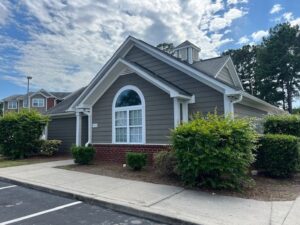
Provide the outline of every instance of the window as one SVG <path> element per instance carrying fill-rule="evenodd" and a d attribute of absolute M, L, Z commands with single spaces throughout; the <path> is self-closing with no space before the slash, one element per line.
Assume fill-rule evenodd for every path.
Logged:
<path fill-rule="evenodd" d="M 17 109 L 17 101 L 9 101 L 8 104 L 8 109 Z"/>
<path fill-rule="evenodd" d="M 44 99 L 42 98 L 33 98 L 32 101 L 32 106 L 35 107 L 44 107 Z"/>
<path fill-rule="evenodd" d="M 136 143 L 136 144 L 145 142 L 145 128 L 144 123 L 145 125 L 144 99 L 142 94 L 139 89 L 133 86 L 126 86 L 119 91 L 115 97 L 113 104 L 113 142 L 118 143 Z"/>

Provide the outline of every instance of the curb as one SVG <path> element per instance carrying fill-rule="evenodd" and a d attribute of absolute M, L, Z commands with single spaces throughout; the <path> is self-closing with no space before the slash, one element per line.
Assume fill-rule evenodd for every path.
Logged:
<path fill-rule="evenodd" d="M 34 184 L 27 183 L 25 182 L 12 179 L 3 177 L 0 176 L 0 181 L 8 182 L 17 185 L 36 190 L 56 195 L 63 197 L 71 198 L 77 200 L 90 204 L 102 207 L 126 214 L 143 218 L 151 220 L 157 222 L 164 223 L 172 225 L 201 225 L 200 223 L 196 223 L 181 219 L 153 212 L 144 211 L 130 206 L 121 205 L 103 200 L 96 199 L 82 195 L 78 194 L 71 193 L 66 191 L 57 190 L 41 186 Z"/>

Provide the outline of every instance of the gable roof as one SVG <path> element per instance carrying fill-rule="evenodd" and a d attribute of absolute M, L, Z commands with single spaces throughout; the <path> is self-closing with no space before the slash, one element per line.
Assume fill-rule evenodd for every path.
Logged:
<path fill-rule="evenodd" d="M 215 76 L 224 65 L 228 59 L 230 57 L 228 56 L 220 56 L 218 57 L 212 58 L 204 60 L 201 60 L 193 63 L 191 66 L 208 75 L 215 77 Z"/>
<path fill-rule="evenodd" d="M 191 46 L 198 50 L 199 52 L 200 50 L 200 48 L 194 44 L 187 40 L 185 41 L 174 48 L 174 50 L 176 50 L 186 47 Z"/>

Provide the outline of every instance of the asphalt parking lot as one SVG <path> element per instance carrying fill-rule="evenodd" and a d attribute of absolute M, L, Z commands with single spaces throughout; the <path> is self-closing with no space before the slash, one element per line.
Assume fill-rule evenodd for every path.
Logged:
<path fill-rule="evenodd" d="M 71 225 L 83 224 L 94 225 L 148 225 L 161 224 L 156 222 L 155 222 L 103 208 L 98 206 L 87 204 L 79 201 L 50 194 L 0 181 L 0 225 L 12 224 L 25 225 Z"/>

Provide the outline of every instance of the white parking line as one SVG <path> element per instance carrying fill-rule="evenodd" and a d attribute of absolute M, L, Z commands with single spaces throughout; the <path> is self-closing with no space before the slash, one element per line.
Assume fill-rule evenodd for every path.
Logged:
<path fill-rule="evenodd" d="M 0 190 L 11 188 L 18 186 L 16 185 L 9 185 L 11 186 L 0 187 Z"/>
<path fill-rule="evenodd" d="M 36 217 L 40 215 L 46 214 L 51 212 L 61 210 L 61 209 L 69 207 L 82 203 L 81 201 L 76 201 L 78 202 L 75 202 L 67 204 L 50 209 L 46 210 L 36 213 L 25 216 L 11 220 L 4 222 L 0 223 L 0 225 L 5 225 L 10 224 L 24 220 L 31 218 Z"/>

